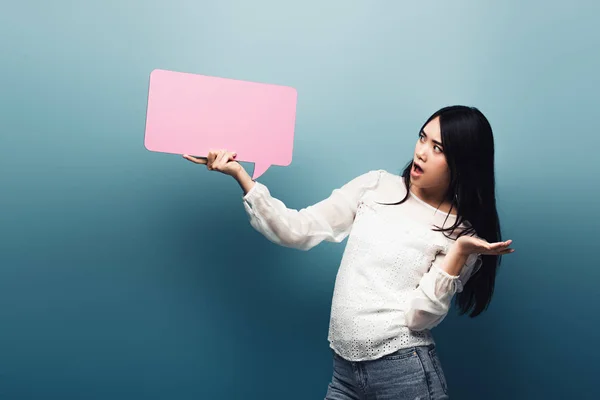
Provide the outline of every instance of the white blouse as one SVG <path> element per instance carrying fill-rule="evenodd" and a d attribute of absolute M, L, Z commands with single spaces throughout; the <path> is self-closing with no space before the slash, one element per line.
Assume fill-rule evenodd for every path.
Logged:
<path fill-rule="evenodd" d="M 434 342 L 430 329 L 439 324 L 447 315 L 454 294 L 461 291 L 468 278 L 481 266 L 481 257 L 477 254 L 470 255 L 459 276 L 451 276 L 439 267 L 458 233 L 458 228 L 449 240 L 443 233 L 430 230 L 435 226 L 447 228 L 455 222 L 456 216 L 438 210 L 417 197 L 411 192 L 406 202 L 400 205 L 383 205 L 401 200 L 407 193 L 402 177 L 383 170 L 374 170 L 359 176 L 332 192 L 328 198 L 300 210 L 290 209 L 280 200 L 271 196 L 267 187 L 258 181 L 242 199 L 252 226 L 269 240 L 278 245 L 304 250 L 308 250 L 323 241 L 338 242 L 348 239 L 336 278 L 333 295 L 328 338 L 331 347 L 339 356 L 352 361 L 372 360 L 406 347 L 430 344 Z M 468 221 L 460 226 L 468 227 Z"/>

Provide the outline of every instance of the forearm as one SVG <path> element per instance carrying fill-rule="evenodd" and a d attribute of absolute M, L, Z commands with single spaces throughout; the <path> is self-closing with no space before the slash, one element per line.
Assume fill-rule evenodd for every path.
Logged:
<path fill-rule="evenodd" d="M 244 191 L 244 206 L 249 216 L 253 227 L 275 243 L 290 247 L 307 250 L 323 241 L 340 242 L 347 236 L 353 223 L 359 200 L 367 190 L 372 190 L 379 182 L 381 171 L 371 171 L 356 178 L 339 188 L 333 190 L 329 197 L 309 206 L 300 209 L 288 208 L 285 203 L 271 195 L 267 187 L 259 182 L 253 182 L 248 174 L 241 170 L 235 172 L 236 179 Z"/>
<path fill-rule="evenodd" d="M 418 331 L 433 328 L 444 319 L 449 309 L 452 299 L 457 288 L 458 280 L 463 267 L 468 257 L 455 248 L 451 248 L 442 260 L 422 277 L 418 286 L 413 293 L 409 302 L 409 307 L 405 315 L 406 324 L 412 330 Z"/>
<path fill-rule="evenodd" d="M 413 330 L 430 329 L 440 323 L 445 317 L 450 307 L 452 299 L 456 293 L 463 291 L 463 286 L 467 281 L 475 268 L 479 259 L 470 260 L 475 254 L 469 254 L 467 250 L 455 244 L 445 254 L 441 260 L 436 260 L 430 270 L 424 274 L 409 300 L 409 306 L 405 316 L 407 326 Z"/>
<path fill-rule="evenodd" d="M 244 206 L 249 216 L 252 226 L 273 242 L 277 244 L 298 249 L 307 250 L 315 246 L 324 240 L 339 242 L 346 236 L 353 217 L 351 210 L 346 208 L 343 200 L 337 195 L 333 195 L 329 198 L 311 206 L 300 209 L 289 208 L 280 200 L 271 196 L 268 188 L 258 182 L 254 182 L 242 173 L 238 177 L 238 182 L 245 192 L 244 197 Z"/>
<path fill-rule="evenodd" d="M 455 244 L 450 250 L 444 259 L 440 266 L 442 270 L 450 275 L 454 276 L 458 276 L 461 272 L 463 267 L 467 261 L 468 255 L 458 249 Z"/>
<path fill-rule="evenodd" d="M 251 177 L 244 168 L 240 165 L 239 171 L 235 174 L 233 176 L 236 180 L 242 189 L 245 196 L 252 188 L 255 184 Z"/>

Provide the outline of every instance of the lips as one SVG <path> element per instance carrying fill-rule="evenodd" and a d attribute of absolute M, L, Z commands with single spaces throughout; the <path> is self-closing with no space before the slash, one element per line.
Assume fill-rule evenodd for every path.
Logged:
<path fill-rule="evenodd" d="M 415 171 L 419 173 L 423 173 L 424 172 L 423 168 L 418 164 L 419 163 L 413 162 L 413 164 Z"/>

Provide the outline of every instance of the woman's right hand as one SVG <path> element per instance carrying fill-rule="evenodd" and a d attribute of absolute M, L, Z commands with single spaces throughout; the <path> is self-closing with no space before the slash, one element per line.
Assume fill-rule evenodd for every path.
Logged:
<path fill-rule="evenodd" d="M 207 156 L 208 157 L 196 157 L 185 154 L 182 156 L 193 163 L 206 165 L 208 170 L 220 172 L 233 177 L 239 184 L 245 195 L 254 187 L 255 183 L 247 172 L 240 163 L 235 160 L 236 154 L 237 153 L 224 150 L 211 150 Z"/>
<path fill-rule="evenodd" d="M 186 159 L 197 164 L 202 164 L 206 165 L 208 170 L 216 171 L 235 177 L 244 169 L 235 159 L 237 154 L 234 152 L 230 152 L 222 149 L 220 150 L 211 150 L 206 157 L 196 157 L 185 154 L 182 156 Z"/>

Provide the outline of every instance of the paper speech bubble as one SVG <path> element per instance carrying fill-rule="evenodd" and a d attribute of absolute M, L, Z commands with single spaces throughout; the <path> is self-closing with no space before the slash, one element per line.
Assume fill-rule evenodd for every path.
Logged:
<path fill-rule="evenodd" d="M 150 151 L 177 154 L 188 154 L 202 157 L 206 157 L 211 149 L 224 149 L 237 152 L 236 161 L 254 162 L 253 179 L 259 178 L 271 165 L 286 166 L 291 165 L 297 101 L 297 90 L 291 87 L 194 74 L 156 69 L 150 73 L 145 133 L 145 147 Z"/>

